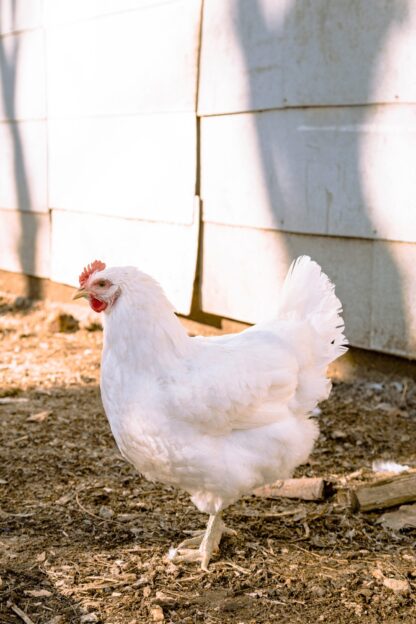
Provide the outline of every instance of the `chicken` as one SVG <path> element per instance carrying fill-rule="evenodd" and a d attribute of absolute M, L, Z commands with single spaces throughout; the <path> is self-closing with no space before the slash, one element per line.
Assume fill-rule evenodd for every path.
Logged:
<path fill-rule="evenodd" d="M 238 334 L 213 337 L 189 337 L 158 283 L 152 278 L 133 267 L 106 268 L 104 263 L 97 261 L 86 267 L 80 277 L 80 288 L 73 298 L 87 297 L 93 310 L 104 313 L 104 341 L 101 372 L 101 391 L 103 403 L 114 437 L 122 455 L 147 479 L 175 486 L 188 492 L 197 509 L 209 515 L 207 528 L 170 550 L 170 558 L 175 561 L 199 561 L 205 571 L 223 533 L 228 533 L 220 516 L 224 509 L 256 488 L 290 476 L 296 467 L 307 460 L 318 434 L 317 423 L 308 417 L 317 403 L 328 397 L 331 385 L 327 377 L 327 366 L 346 350 L 341 305 L 334 292 L 334 287 L 319 265 L 304 255 L 292 264 L 281 291 L 279 308 L 269 322 L 261 323 Z"/>

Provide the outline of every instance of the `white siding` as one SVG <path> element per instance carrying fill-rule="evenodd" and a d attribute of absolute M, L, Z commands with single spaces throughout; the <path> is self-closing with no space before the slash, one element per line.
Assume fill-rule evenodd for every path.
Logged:
<path fill-rule="evenodd" d="M 14 272 L 27 274 L 45 278 L 50 277 L 50 224 L 48 215 L 17 211 L 0 210 L 0 247 L 1 269 Z"/>
<path fill-rule="evenodd" d="M 13 32 L 31 29 L 41 26 L 43 17 L 42 12 L 42 8 L 43 0 L 1 0 L 0 5 L 0 34 L 7 34 Z"/>
<path fill-rule="evenodd" d="M 134 265 L 155 277 L 163 286 L 168 296 L 179 312 L 187 315 L 190 311 L 197 256 L 199 220 L 199 209 L 196 203 L 193 222 L 189 225 L 167 224 L 100 216 L 55 210 L 52 213 L 52 263 L 51 278 L 55 281 L 73 285 L 77 284 L 80 269 L 95 258 L 103 260 L 109 265 Z"/>
<path fill-rule="evenodd" d="M 204 220 L 212 222 L 280 230 L 291 232 L 406 241 L 416 241 L 416 177 L 414 173 L 416 158 L 416 105 L 350 107 L 294 109 L 209 117 L 203 118 L 201 131 L 202 195 L 204 202 Z"/>
<path fill-rule="evenodd" d="M 280 288 L 291 261 L 299 255 L 308 254 L 320 264 L 336 285 L 336 291 L 344 306 L 347 335 L 354 345 L 367 348 L 371 347 L 372 242 L 346 239 L 281 233 L 274 231 L 264 231 L 252 228 L 208 224 L 204 224 L 202 301 L 204 310 L 214 314 L 252 323 L 272 318 L 277 309 Z"/>
<path fill-rule="evenodd" d="M 0 169 L 0 209 L 30 211 L 43 213 L 48 211 L 47 198 L 47 148 L 46 121 L 29 121 L 0 123 L 0 144 L 1 148 Z"/>
<path fill-rule="evenodd" d="M 350 344 L 416 358 L 416 175 L 416 3 L 412 0 L 278 0 L 204 0 L 181 0 L 1 0 L 0 11 L 0 268 L 75 284 L 81 266 L 98 256 L 109 264 L 134 263 L 158 278 L 180 312 L 190 312 L 198 253 L 200 257 L 203 311 L 253 323 L 272 314 L 277 304 L 280 284 L 292 258 L 305 252 L 317 259 L 335 282 L 344 307 Z M 198 251 L 199 215 L 197 194 L 202 197 L 202 245 Z"/>
<path fill-rule="evenodd" d="M 208 0 L 205 4 L 202 43 L 199 113 L 203 115 L 309 105 L 339 105 L 404 101 L 416 101 L 416 73 L 411 74 L 410 67 L 416 67 L 416 47 L 414 43 L 416 24 L 416 3 L 412 0 L 367 0 L 363 2 L 347 0 L 296 0 Z M 378 74 L 382 75 L 382 91 L 377 84 Z"/>
<path fill-rule="evenodd" d="M 0 120 L 41 119 L 46 117 L 45 79 L 45 57 L 44 34 L 40 28 L 36 30 L 3 36 L 0 39 L 0 70 L 1 86 L 0 109 Z"/>
<path fill-rule="evenodd" d="M 146 115 L 84 119 L 56 120 L 49 122 L 50 186 L 49 206 L 55 208 L 155 221 L 191 223 L 193 218 L 193 205 L 195 189 L 196 155 L 196 122 L 193 113 L 169 115 Z"/>
<path fill-rule="evenodd" d="M 97 115 L 109 114 L 117 115 L 147 112 L 195 111 L 197 78 L 197 58 L 199 42 L 200 1 L 181 0 L 169 4 L 155 5 L 145 9 L 114 14 L 91 20 L 48 29 L 48 112 L 51 117 Z"/>

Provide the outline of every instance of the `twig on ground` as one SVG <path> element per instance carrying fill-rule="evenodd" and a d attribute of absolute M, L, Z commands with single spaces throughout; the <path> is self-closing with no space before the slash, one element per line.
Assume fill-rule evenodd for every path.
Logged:
<path fill-rule="evenodd" d="M 21 609 L 15 604 L 10 602 L 9 601 L 8 605 L 11 609 L 17 616 L 21 618 L 22 621 L 26 624 L 34 624 L 33 620 Z"/>

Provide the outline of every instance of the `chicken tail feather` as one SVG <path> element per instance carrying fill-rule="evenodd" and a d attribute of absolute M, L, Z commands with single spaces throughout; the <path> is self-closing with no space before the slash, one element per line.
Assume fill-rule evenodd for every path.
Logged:
<path fill-rule="evenodd" d="M 315 351 L 322 365 L 327 365 L 344 353 L 347 349 L 347 341 L 344 334 L 344 322 L 342 316 L 342 304 L 335 294 L 335 287 L 326 274 L 322 272 L 321 267 L 308 256 L 301 256 L 292 263 L 283 286 L 278 315 L 279 319 L 306 320 L 314 331 L 316 339 Z"/>

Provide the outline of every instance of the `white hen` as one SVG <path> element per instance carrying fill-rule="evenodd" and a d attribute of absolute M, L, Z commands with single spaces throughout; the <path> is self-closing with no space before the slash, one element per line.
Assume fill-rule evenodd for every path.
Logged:
<path fill-rule="evenodd" d="M 212 553 L 217 547 L 225 529 L 220 512 L 240 497 L 258 487 L 289 476 L 297 466 L 307 460 L 318 434 L 318 426 L 308 416 L 318 402 L 328 397 L 331 385 L 326 375 L 328 365 L 346 350 L 340 302 L 335 295 L 333 285 L 315 262 L 305 255 L 292 264 L 281 292 L 279 308 L 270 322 L 259 324 L 239 334 L 208 338 L 188 336 L 159 285 L 152 278 L 132 267 L 105 268 L 105 264 L 95 261 L 80 276 L 80 288 L 74 297 L 86 296 L 95 311 L 105 311 L 101 388 L 103 403 L 114 436 L 122 455 L 148 479 L 176 486 L 187 491 L 199 510 L 210 515 L 206 531 L 181 543 L 170 555 L 177 561 L 200 561 L 202 569 L 206 569 Z"/>

